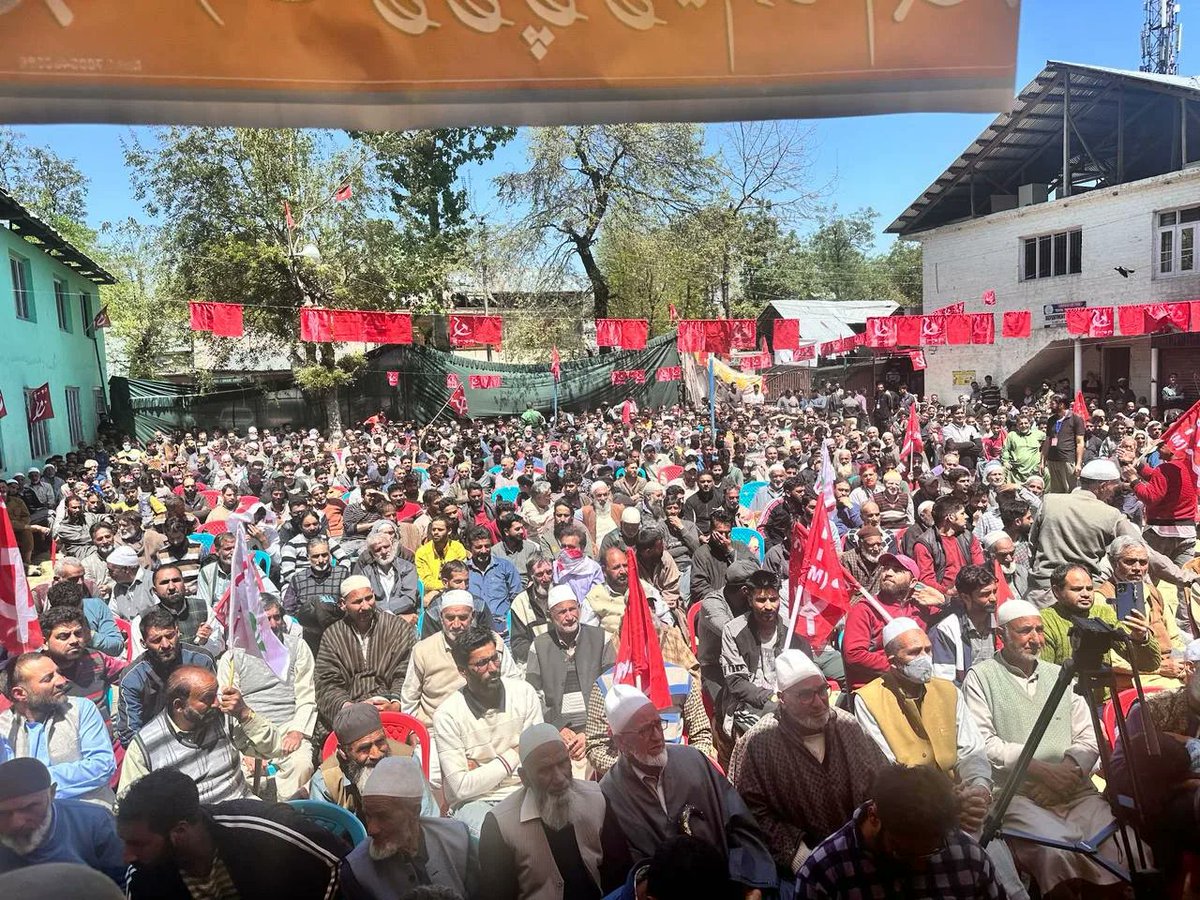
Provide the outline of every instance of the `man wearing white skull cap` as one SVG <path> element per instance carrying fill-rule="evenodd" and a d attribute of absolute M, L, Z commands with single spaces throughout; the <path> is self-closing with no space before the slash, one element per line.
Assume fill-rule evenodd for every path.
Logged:
<path fill-rule="evenodd" d="M 705 841 L 727 861 L 730 878 L 743 887 L 748 898 L 776 888 L 779 880 L 763 834 L 739 794 L 703 754 L 688 745 L 668 745 L 663 738 L 662 723 L 654 704 L 636 688 L 618 683 L 605 696 L 607 716 L 621 755 L 599 784 L 627 842 L 631 859 L 649 858 L 664 842 L 683 833 Z"/>
<path fill-rule="evenodd" d="M 367 779 L 362 791 L 363 810 L 369 836 L 342 860 L 340 875 L 342 895 L 347 900 L 401 900 L 422 885 L 442 886 L 465 896 L 472 896 L 479 883 L 479 868 L 467 827 L 455 819 L 421 816 L 426 786 L 421 766 L 414 758 L 391 756 L 380 760 Z"/>
<path fill-rule="evenodd" d="M 996 615 L 1003 643 L 1000 653 L 971 667 L 964 679 L 962 693 L 982 735 L 997 787 L 1003 787 L 1023 749 L 1059 675 L 1060 667 L 1039 658 L 1045 644 L 1045 630 L 1039 610 L 1026 600 L 1010 599 L 1000 606 Z M 1093 839 L 1114 821 L 1109 807 L 1089 778 L 1098 757 L 1096 737 L 1085 698 L 1069 690 L 1061 696 L 1049 726 L 1001 823 L 1004 830 L 1016 830 L 1067 843 Z M 1116 883 L 1118 878 L 1083 855 L 1016 839 L 1009 845 L 1022 870 L 1032 876 L 1044 898 L 1076 896 L 1073 892 Z M 1100 855 L 1120 866 L 1128 866 L 1119 839 L 1114 835 L 1099 845 Z"/>
<path fill-rule="evenodd" d="M 873 775 L 888 761 L 851 715 L 830 705 L 829 683 L 815 664 L 802 650 L 788 649 L 776 658 L 778 709 L 764 717 L 738 741 L 731 759 L 730 778 L 765 834 L 767 844 L 781 877 L 790 881 L 814 847 L 845 824 L 855 809 L 869 799 Z"/>

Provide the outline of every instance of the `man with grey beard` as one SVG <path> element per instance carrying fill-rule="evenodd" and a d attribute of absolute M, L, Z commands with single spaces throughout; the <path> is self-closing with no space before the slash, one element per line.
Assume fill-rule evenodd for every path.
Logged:
<path fill-rule="evenodd" d="M 780 882 L 764 835 L 740 795 L 703 754 L 691 746 L 666 744 L 659 712 L 647 696 L 631 685 L 615 684 L 604 697 L 608 721 L 621 756 L 599 784 L 634 859 L 650 858 L 663 842 L 684 832 L 705 841 L 726 861 L 731 880 L 738 884 L 747 900 L 759 900 L 765 892 L 773 892 Z"/>
<path fill-rule="evenodd" d="M 451 818 L 424 815 L 425 782 L 420 765 L 411 757 L 388 756 L 382 759 L 369 772 L 361 791 L 368 840 L 359 844 L 341 863 L 340 876 L 342 896 L 348 900 L 402 900 L 423 886 L 438 886 L 454 892 L 455 896 L 475 897 L 479 881 L 479 867 L 468 830 L 464 824 Z"/>
<path fill-rule="evenodd" d="M 541 722 L 524 729 L 519 744 L 521 787 L 498 804 L 485 817 L 479 843 L 480 866 L 487 875 L 489 900 L 511 900 L 534 897 L 598 900 L 623 884 L 630 864 L 628 849 L 600 786 L 594 782 L 574 779 L 570 755 L 556 726 Z"/>

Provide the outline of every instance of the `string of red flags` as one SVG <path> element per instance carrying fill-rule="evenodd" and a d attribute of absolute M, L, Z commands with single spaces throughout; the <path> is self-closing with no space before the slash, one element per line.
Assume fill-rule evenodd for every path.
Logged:
<path fill-rule="evenodd" d="M 490 346 L 498 349 L 502 342 L 502 315 L 481 315 L 449 314 L 447 328 L 448 341 L 452 347 Z"/>
<path fill-rule="evenodd" d="M 496 389 L 502 387 L 503 383 L 503 379 L 501 375 L 495 374 L 488 374 L 486 375 L 472 375 L 468 376 L 468 386 L 473 389 Z"/>
<path fill-rule="evenodd" d="M 677 341 L 679 352 L 709 352 L 727 355 L 733 350 L 740 349 L 755 350 L 757 342 L 757 323 L 755 319 L 695 319 L 679 321 Z"/>
<path fill-rule="evenodd" d="M 225 337 L 240 337 L 244 334 L 243 315 L 243 306 L 239 304 L 189 301 L 189 317 L 191 330 L 211 333 L 216 336 Z"/>
<path fill-rule="evenodd" d="M 800 349 L 800 343 L 801 337 L 798 319 L 781 319 L 774 320 L 773 327 L 773 337 L 772 346 L 776 352 L 784 350 L 796 351 Z"/>
<path fill-rule="evenodd" d="M 649 322 L 644 319 L 595 319 L 597 347 L 612 347 L 630 350 L 641 350 L 645 348 L 649 335 Z"/>
<path fill-rule="evenodd" d="M 301 341 L 312 342 L 358 342 L 384 344 L 412 344 L 414 339 L 411 314 L 376 311 L 336 310 L 320 308 L 304 308 L 299 311 Z"/>
<path fill-rule="evenodd" d="M 616 386 L 632 383 L 641 384 L 645 384 L 646 380 L 646 375 L 645 370 L 615 370 L 611 372 L 611 385 Z"/>
<path fill-rule="evenodd" d="M 1027 310 L 1004 311 L 1002 318 L 1002 336 L 1006 338 L 1027 338 L 1031 336 L 1032 320 L 1032 312 Z"/>
<path fill-rule="evenodd" d="M 964 301 L 960 301 L 952 303 L 933 311 L 932 315 L 947 315 L 964 314 L 966 311 Z"/>
<path fill-rule="evenodd" d="M 667 366 L 658 368 L 655 377 L 656 381 L 661 382 L 682 381 L 682 366 Z"/>

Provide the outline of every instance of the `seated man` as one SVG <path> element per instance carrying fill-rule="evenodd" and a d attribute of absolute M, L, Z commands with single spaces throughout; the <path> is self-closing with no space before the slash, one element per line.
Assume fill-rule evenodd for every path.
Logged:
<path fill-rule="evenodd" d="M 558 532 L 559 553 L 554 562 L 552 578 L 555 585 L 565 584 L 570 586 L 578 599 L 583 602 L 593 587 L 602 584 L 604 576 L 601 566 L 586 551 L 588 541 L 587 530 L 581 525 L 572 521 L 561 527 Z"/>
<path fill-rule="evenodd" d="M 414 751 L 408 744 L 391 739 L 386 732 L 378 709 L 368 703 L 353 703 L 340 710 L 334 723 L 333 733 L 337 738 L 337 750 L 322 762 L 309 783 L 309 797 L 331 803 L 349 810 L 363 820 L 364 814 L 361 789 L 380 760 L 390 757 L 412 757 Z"/>
<path fill-rule="evenodd" d="M 968 565 L 961 568 L 955 579 L 955 597 L 928 631 L 933 650 L 934 676 L 961 685 L 963 677 L 973 664 L 992 657 L 998 650 L 995 621 L 999 581 L 989 566 Z"/>
<path fill-rule="evenodd" d="M 558 729 L 575 768 L 575 777 L 586 778 L 590 773 L 586 758 L 586 738 L 584 730 L 587 718 L 586 693 L 600 675 L 615 663 L 615 649 L 600 626 L 580 624 L 580 605 L 568 585 L 558 585 L 550 589 L 549 602 L 550 630 L 535 639 L 529 653 L 526 680 L 538 693 L 544 704 L 546 721 Z"/>
<path fill-rule="evenodd" d="M 415 627 L 418 610 L 417 574 L 413 563 L 399 555 L 400 546 L 394 534 L 383 530 L 371 533 L 366 539 L 363 553 L 351 568 L 351 575 L 363 577 L 367 580 L 376 598 L 380 610 L 396 615 Z"/>
<path fill-rule="evenodd" d="M 494 631 L 474 625 L 453 643 L 451 654 L 465 685 L 440 704 L 433 717 L 433 736 L 436 741 L 444 791 L 453 816 L 466 824 L 473 835 L 477 835 L 487 812 L 520 785 L 515 773 L 519 764 L 518 743 L 521 732 L 528 726 L 542 721 L 542 708 L 536 693 L 526 682 L 502 677 L 499 644 Z"/>
<path fill-rule="evenodd" d="M 750 579 L 759 569 L 756 563 L 746 560 L 739 560 L 728 568 L 725 584 L 720 594 L 711 594 L 702 601 L 701 611 L 696 621 L 697 652 L 703 688 L 710 701 L 720 696 L 725 688 L 725 679 L 721 663 L 724 630 L 726 625 L 749 610 Z"/>
<path fill-rule="evenodd" d="M 242 754 L 251 755 L 265 760 L 282 756 L 282 735 L 270 720 L 250 709 L 237 689 L 232 687 L 219 688 L 216 675 L 203 667 L 182 666 L 171 673 L 166 685 L 167 707 L 151 720 L 136 734 L 124 757 L 117 794 L 123 798 L 133 784 L 149 773 L 165 768 L 179 770 L 195 782 L 201 797 L 212 803 L 253 797 L 243 771 Z"/>
<path fill-rule="evenodd" d="M 170 613 L 185 643 L 193 644 L 208 649 L 215 657 L 224 650 L 223 637 L 214 630 L 212 610 L 198 595 L 187 593 L 188 588 L 183 572 L 175 564 L 164 564 L 155 569 L 151 577 L 150 585 L 154 608 Z M 142 651 L 139 641 L 141 631 L 140 620 L 145 614 L 132 622 L 135 655 Z"/>
<path fill-rule="evenodd" d="M 544 556 L 538 555 L 529 558 L 527 565 L 529 586 L 514 599 L 511 609 L 511 625 L 510 644 L 516 663 L 523 668 L 526 664 L 531 646 L 536 637 L 550 629 L 548 599 L 554 576 L 554 563 Z"/>
<path fill-rule="evenodd" d="M 36 758 L 49 769 L 60 798 L 86 800 L 111 808 L 114 798 L 110 783 L 116 772 L 112 741 L 103 717 L 94 702 L 84 698 L 68 696 L 68 680 L 59 672 L 52 658 L 41 651 L 22 653 L 8 660 L 4 665 L 5 685 L 4 694 L 12 706 L 0 713 L 0 762 L 22 757 Z"/>
<path fill-rule="evenodd" d="M 0 874 L 46 863 L 78 863 L 103 872 L 119 884 L 124 884 L 123 846 L 117 836 L 111 813 L 92 803 L 56 797 L 56 787 L 46 766 L 36 759 L 24 757 L 0 763 Z"/>
<path fill-rule="evenodd" d="M 327 627 L 343 615 L 339 602 L 341 586 L 348 573 L 346 568 L 334 563 L 330 539 L 323 537 L 311 539 L 306 546 L 308 566 L 297 571 L 286 585 L 282 596 L 285 612 L 296 617 L 303 628 L 305 640 L 315 657 L 319 648 L 321 637 Z"/>
<path fill-rule="evenodd" d="M 276 798 L 286 800 L 296 795 L 307 783 L 313 772 L 311 739 L 316 729 L 316 706 L 313 656 L 298 630 L 294 633 L 289 632 L 280 601 L 274 597 L 263 595 L 261 604 L 269 626 L 287 650 L 287 668 L 282 677 L 276 674 L 263 658 L 235 647 L 228 650 L 218 671 L 220 686 L 237 688 L 252 711 L 267 718 L 280 730 L 282 755 L 272 761 L 277 770 L 273 777 Z"/>
<path fill-rule="evenodd" d="M 479 848 L 480 868 L 487 873 L 489 899 L 506 900 L 537 896 L 553 900 L 598 900 L 623 884 L 630 864 L 628 852 L 598 784 L 573 778 L 571 758 L 554 724 L 542 723 L 526 728 L 519 741 L 521 787 L 488 812 L 482 827 Z"/>
<path fill-rule="evenodd" d="M 885 756 L 848 713 L 830 707 L 828 679 L 802 650 L 785 650 L 776 660 L 779 708 L 764 717 L 736 743 L 730 766 L 730 779 L 763 832 L 781 879 L 791 879 L 816 846 L 836 831 L 869 796 L 873 774 L 886 764 Z"/>
<path fill-rule="evenodd" d="M 1026 601 L 1013 599 L 1002 605 L 996 615 L 1004 644 L 999 654 L 970 668 L 961 689 L 982 736 L 998 787 L 1002 786 L 1020 755 L 1057 678 L 1060 667 L 1044 660 L 1045 626 L 1037 608 Z M 1093 785 L 1089 777 L 1099 754 L 1087 701 L 1072 690 L 1062 695 L 1051 726 L 1040 743 L 1019 790 L 1006 811 L 1001 826 L 1069 843 L 1093 838 L 1114 821 L 1109 806 Z M 1080 854 L 1014 839 L 1009 846 L 1021 869 L 1032 876 L 1044 898 L 1076 897 L 1079 890 L 1117 883 L 1117 877 Z M 1116 835 L 1100 844 L 1099 854 L 1118 865 L 1126 864 Z"/>
<path fill-rule="evenodd" d="M 339 606 L 344 616 L 333 623 L 323 633 L 315 665 L 318 712 L 328 730 L 340 709 L 352 703 L 367 701 L 381 710 L 400 711 L 402 685 L 416 636 L 414 627 L 402 618 L 380 611 L 371 585 L 365 577 L 351 575 L 342 582 Z"/>
<path fill-rule="evenodd" d="M 141 567 L 138 555 L 128 546 L 116 545 L 104 563 L 110 576 L 109 605 L 114 615 L 132 621 L 154 606 L 155 599 L 150 587 L 150 572 Z"/>
<path fill-rule="evenodd" d="M 508 629 L 508 613 L 515 598 L 524 588 L 521 576 L 511 562 L 494 553 L 489 532 L 480 526 L 470 526 L 465 533 L 470 554 L 468 561 L 470 592 L 483 600 L 493 617 L 493 629 L 507 639 Z"/>
<path fill-rule="evenodd" d="M 200 567 L 198 576 L 196 593 L 198 598 L 211 610 L 219 604 L 229 588 L 231 576 L 231 566 L 236 540 L 234 534 L 227 532 L 216 536 L 212 549 L 212 558 Z M 279 591 L 272 581 L 260 572 L 263 593 L 278 596 Z"/>
<path fill-rule="evenodd" d="M 199 897 L 250 898 L 286 897 L 290 900 L 326 900 L 337 895 L 337 872 L 344 842 L 284 805 L 234 801 L 202 807 L 197 784 L 183 772 L 169 768 L 151 773 L 130 788 L 120 805 L 116 828 L 125 844 L 125 857 L 129 864 L 126 896 L 131 900 L 194 900 Z"/>
<path fill-rule="evenodd" d="M 627 549 L 613 546 L 603 556 L 604 583 L 596 585 L 589 592 L 583 603 L 597 616 L 599 625 L 611 635 L 618 635 L 628 600 L 629 584 L 629 570 Z M 651 606 L 655 618 L 667 625 L 673 625 L 671 613 L 655 588 L 644 579 L 639 578 Z"/>
<path fill-rule="evenodd" d="M 929 768 L 893 766 L 878 771 L 870 800 L 857 808 L 848 823 L 815 848 L 798 872 L 794 896 L 808 900 L 845 900 L 862 897 L 935 897 L 941 900 L 998 900 L 1006 896 L 985 850 L 957 827 L 957 801 L 948 782 Z"/>
<path fill-rule="evenodd" d="M 969 834 L 979 835 L 993 795 L 991 768 L 980 733 L 953 681 L 933 677 L 932 642 L 918 624 L 911 619 L 897 618 L 885 625 L 883 637 L 890 664 L 889 672 L 858 690 L 854 707 L 857 721 L 890 761 L 906 766 L 926 766 L 939 769 L 954 786 L 959 809 L 959 826 Z M 1010 900 L 1028 900 L 1016 870 L 1012 858 L 1003 841 L 995 840 L 987 848 Z"/>
<path fill-rule="evenodd" d="M 39 618 L 39 624 L 45 643 L 44 653 L 53 660 L 59 671 L 67 680 L 67 695 L 91 700 L 100 711 L 108 728 L 112 730 L 112 711 L 110 705 L 110 691 L 119 681 L 127 666 L 125 659 L 117 659 L 90 648 L 88 642 L 90 631 L 82 610 L 68 606 L 48 608 Z"/>
<path fill-rule="evenodd" d="M 659 712 L 648 698 L 634 687 L 617 683 L 605 698 L 609 722 L 620 749 L 620 758 L 600 782 L 602 790 L 633 860 L 651 856 L 661 844 L 685 830 L 708 843 L 726 862 L 732 879 L 747 892 L 775 890 L 779 880 L 763 835 L 740 796 L 701 752 L 689 746 L 665 744 Z"/>
<path fill-rule="evenodd" d="M 442 887 L 457 896 L 473 897 L 479 888 L 480 874 L 474 845 L 465 826 L 457 820 L 424 814 L 423 801 L 427 792 L 420 765 L 411 757 L 385 757 L 371 770 L 362 789 L 363 816 L 370 836 L 341 861 L 340 889 L 343 900 L 401 900 L 423 885 Z M 495 873 L 489 873 L 490 884 Z"/>
<path fill-rule="evenodd" d="M 106 603 L 98 597 L 87 597 L 83 584 L 67 581 L 60 581 L 50 586 L 48 593 L 46 609 L 64 606 L 75 608 L 83 612 L 89 626 L 90 638 L 89 647 L 110 656 L 122 656 L 125 652 L 125 638 L 117 627 L 113 616 Z"/>
<path fill-rule="evenodd" d="M 749 609 L 726 624 L 722 632 L 721 664 L 725 690 L 717 697 L 717 708 L 722 711 L 724 732 L 734 738 L 749 730 L 766 714 L 774 710 L 777 702 L 776 683 L 776 657 L 793 645 L 812 653 L 804 638 L 789 634 L 788 623 L 781 618 L 779 611 L 780 599 L 778 582 L 773 574 L 762 568 L 749 577 Z"/>
<path fill-rule="evenodd" d="M 417 548 L 414 559 L 417 576 L 427 593 L 444 589 L 440 574 L 442 566 L 447 562 L 466 559 L 468 554 L 462 544 L 451 536 L 452 525 L 445 515 L 438 514 L 431 519 L 429 527 L 429 539 Z"/>
<path fill-rule="evenodd" d="M 140 618 L 139 627 L 144 651 L 126 670 L 119 683 L 117 718 L 115 725 L 117 740 L 126 748 L 143 725 L 166 707 L 165 684 L 171 673 L 181 666 L 200 666 L 216 673 L 216 664 L 213 656 L 206 650 L 183 642 L 174 616 L 164 609 L 153 609 Z"/>
<path fill-rule="evenodd" d="M 914 548 L 914 559 L 917 563 L 920 581 L 948 595 L 953 594 L 955 575 L 965 565 L 982 565 L 984 561 L 981 544 L 971 530 L 970 517 L 963 502 L 955 495 L 948 495 L 935 501 L 933 512 L 934 527 L 917 539 Z"/>

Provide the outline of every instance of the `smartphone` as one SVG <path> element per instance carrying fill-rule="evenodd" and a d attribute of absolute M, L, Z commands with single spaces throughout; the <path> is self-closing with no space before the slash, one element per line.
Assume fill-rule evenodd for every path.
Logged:
<path fill-rule="evenodd" d="M 1144 591 L 1144 582 L 1125 582 L 1117 585 L 1115 600 L 1117 619 L 1124 620 L 1133 609 L 1144 615 L 1145 610 Z"/>

